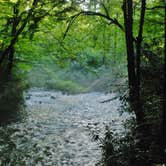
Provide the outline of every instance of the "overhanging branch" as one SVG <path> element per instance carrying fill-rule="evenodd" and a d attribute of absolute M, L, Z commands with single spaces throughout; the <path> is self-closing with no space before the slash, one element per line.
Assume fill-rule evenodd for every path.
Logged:
<path fill-rule="evenodd" d="M 102 13 L 98 12 L 88 11 L 82 11 L 72 16 L 71 17 L 69 21 L 69 23 L 65 32 L 63 38 L 65 38 L 69 30 L 74 22 L 79 16 L 83 15 L 92 16 L 96 16 L 101 17 L 109 21 L 109 24 L 113 24 L 115 25 L 123 31 L 124 31 L 124 28 L 119 22 L 116 18 L 113 18 L 106 14 L 106 15 Z"/>

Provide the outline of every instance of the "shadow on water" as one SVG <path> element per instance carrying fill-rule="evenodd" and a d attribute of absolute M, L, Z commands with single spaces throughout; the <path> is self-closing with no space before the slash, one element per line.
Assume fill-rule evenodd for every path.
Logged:
<path fill-rule="evenodd" d="M 14 74 L 14 71 L 9 71 L 11 70 L 7 68 L 4 70 L 5 69 L 1 70 L 0 68 L 1 73 L 0 74 L 0 125 L 9 124 L 7 123 L 15 122 L 22 119 L 23 113 L 22 108 L 23 102 L 24 104 L 23 94 L 24 86 L 21 79 L 18 75 Z"/>

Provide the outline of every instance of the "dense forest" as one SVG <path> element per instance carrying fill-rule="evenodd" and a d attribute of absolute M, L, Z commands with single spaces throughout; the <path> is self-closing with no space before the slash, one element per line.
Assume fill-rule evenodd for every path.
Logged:
<path fill-rule="evenodd" d="M 118 166 L 157 166 L 166 164 L 166 0 L 160 0 L 0 0 L 0 120 L 0 165 L 34 166 L 39 165 L 75 166 L 80 165 L 91 166 L 95 165 Z"/>

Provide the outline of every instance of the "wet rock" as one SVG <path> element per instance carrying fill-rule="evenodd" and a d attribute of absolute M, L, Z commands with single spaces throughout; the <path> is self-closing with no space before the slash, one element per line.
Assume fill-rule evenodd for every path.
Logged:
<path fill-rule="evenodd" d="M 30 95 L 28 95 L 27 97 L 26 95 L 26 100 L 30 100 Z"/>
<path fill-rule="evenodd" d="M 56 97 L 54 96 L 49 97 L 52 99 L 56 99 Z"/>

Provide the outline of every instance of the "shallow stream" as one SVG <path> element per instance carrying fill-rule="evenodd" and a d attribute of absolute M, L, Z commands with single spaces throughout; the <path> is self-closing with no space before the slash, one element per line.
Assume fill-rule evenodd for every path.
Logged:
<path fill-rule="evenodd" d="M 100 141 L 96 141 L 95 138 L 100 138 L 99 140 L 104 136 L 105 126 L 110 125 L 112 130 L 116 132 L 123 130 L 122 124 L 129 115 L 126 113 L 120 114 L 119 110 L 120 106 L 120 101 L 116 99 L 109 102 L 101 103 L 103 101 L 115 97 L 116 94 L 107 94 L 95 92 L 71 95 L 63 94 L 60 92 L 34 88 L 29 90 L 24 94 L 25 98 L 25 109 L 22 111 L 25 113 L 24 118 L 20 121 L 11 123 L 0 127 L 0 165 L 23 166 L 41 166 L 39 165 L 48 166 L 94 166 L 101 161 L 102 153 L 100 146 Z"/>

